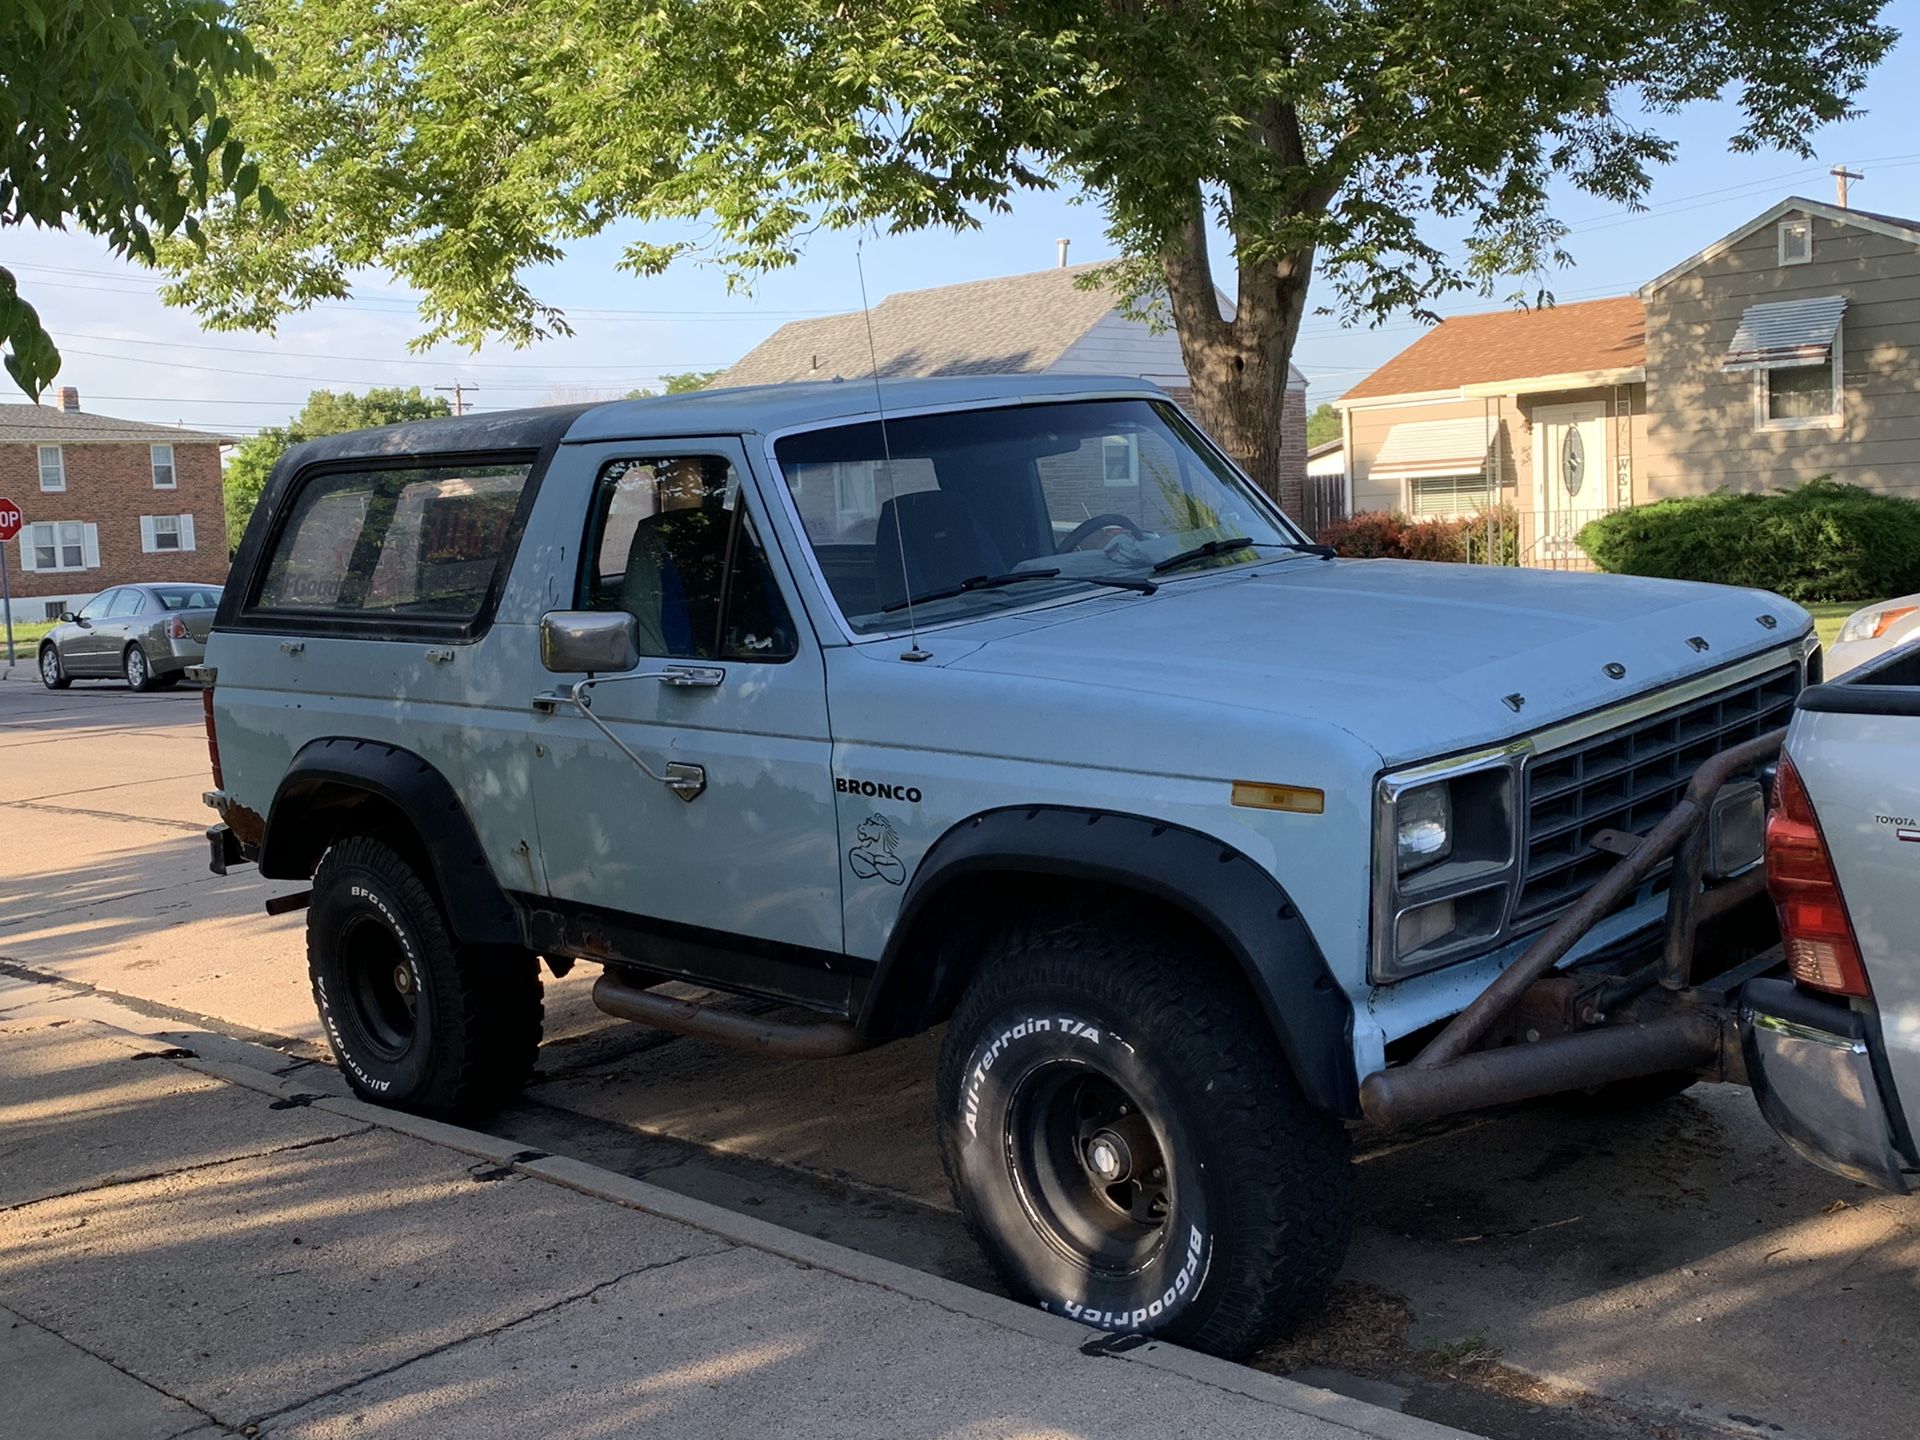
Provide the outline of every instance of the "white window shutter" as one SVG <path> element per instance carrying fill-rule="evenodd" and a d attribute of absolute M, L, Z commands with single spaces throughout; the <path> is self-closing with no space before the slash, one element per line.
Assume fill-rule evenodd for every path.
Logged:
<path fill-rule="evenodd" d="M 155 517 L 143 515 L 139 517 L 139 522 L 141 538 L 142 553 L 152 553 L 156 550 L 155 533 Z"/>
<path fill-rule="evenodd" d="M 88 523 L 83 526 L 83 566 L 88 569 L 97 569 L 101 566 L 97 524 Z"/>
<path fill-rule="evenodd" d="M 26 573 L 36 572 L 35 555 L 32 526 L 28 526 L 19 534 L 20 560 L 20 569 Z"/>
<path fill-rule="evenodd" d="M 194 518 L 191 514 L 184 514 L 179 517 L 180 550 L 185 551 L 195 551 Z"/>

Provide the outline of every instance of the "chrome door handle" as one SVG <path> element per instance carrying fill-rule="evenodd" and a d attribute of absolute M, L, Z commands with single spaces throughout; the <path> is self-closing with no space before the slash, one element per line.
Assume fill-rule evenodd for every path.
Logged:
<path fill-rule="evenodd" d="M 721 667 L 693 666 L 671 666 L 661 672 L 649 672 L 649 676 L 637 676 L 633 678 L 659 678 L 664 684 L 677 688 L 715 688 L 722 684 L 727 672 Z"/>

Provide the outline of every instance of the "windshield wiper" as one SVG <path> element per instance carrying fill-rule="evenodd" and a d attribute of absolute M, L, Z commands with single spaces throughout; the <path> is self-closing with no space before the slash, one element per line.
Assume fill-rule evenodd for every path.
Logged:
<path fill-rule="evenodd" d="M 1151 567 L 1153 573 L 1159 574 L 1190 564 L 1195 561 L 1254 547 L 1256 543 L 1251 537 L 1237 536 L 1210 540 L 1158 562 Z"/>
<path fill-rule="evenodd" d="M 1298 553 L 1313 555 L 1325 560 L 1336 559 L 1338 553 L 1334 547 L 1316 543 L 1272 542 L 1275 547 Z"/>
<path fill-rule="evenodd" d="M 1044 568 L 970 577 L 953 586 L 910 596 L 881 607 L 881 613 L 889 613 L 974 592 L 1000 588 L 1026 581 L 1057 578 L 1062 572 L 1057 568 Z"/>
<path fill-rule="evenodd" d="M 970 593 L 1000 588 L 1029 580 L 1062 578 L 1062 569 L 1055 567 L 1016 571 L 997 575 L 972 577 L 953 586 L 912 596 L 881 607 L 881 613 L 889 613 Z M 1127 590 L 1148 595 L 1155 593 L 1158 587 L 1151 580 L 1121 577 L 1072 575 L 1064 577 L 1070 581 Z"/>

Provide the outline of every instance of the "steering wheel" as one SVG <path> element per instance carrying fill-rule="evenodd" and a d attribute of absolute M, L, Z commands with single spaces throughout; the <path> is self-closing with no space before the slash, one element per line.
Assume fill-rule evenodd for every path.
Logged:
<path fill-rule="evenodd" d="M 1107 512 L 1090 517 L 1075 527 L 1056 547 L 1056 554 L 1065 554 L 1079 549 L 1090 536 L 1104 529 L 1123 528 L 1137 539 L 1144 538 L 1144 533 L 1135 521 L 1125 515 L 1114 512 Z"/>

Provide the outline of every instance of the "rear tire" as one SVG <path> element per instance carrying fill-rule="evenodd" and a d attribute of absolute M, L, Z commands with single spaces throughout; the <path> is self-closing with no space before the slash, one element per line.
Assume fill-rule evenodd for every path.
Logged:
<path fill-rule="evenodd" d="M 57 648 L 50 643 L 42 646 L 38 657 L 39 669 L 43 685 L 50 690 L 63 690 L 70 687 L 73 679 L 66 672 Z"/>
<path fill-rule="evenodd" d="M 1351 1228 L 1349 1146 L 1343 1124 L 1307 1103 L 1256 1006 L 1232 976 L 1210 973 L 1185 939 L 1106 921 L 1028 923 L 993 940 L 951 1023 L 940 1060 L 937 1117 L 943 1160 L 958 1208 L 1010 1289 L 1048 1309 L 1105 1330 L 1151 1332 L 1216 1354 L 1244 1355 L 1319 1305 L 1345 1256 Z"/>
<path fill-rule="evenodd" d="M 482 1115 L 516 1096 L 535 1067 L 543 1022 L 542 986 L 535 956 L 513 948 L 462 946 L 451 937 L 427 882 L 395 848 L 369 836 L 350 836 L 328 849 L 316 871 L 307 924 L 309 970 L 317 1007 L 340 1067 L 357 1094 L 375 1103 L 447 1117 Z"/>
<path fill-rule="evenodd" d="M 151 664 L 144 651 L 138 644 L 130 644 L 123 653 L 123 674 L 129 690 L 138 693 L 150 692 L 156 686 Z"/>

